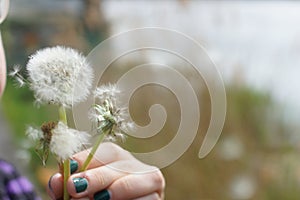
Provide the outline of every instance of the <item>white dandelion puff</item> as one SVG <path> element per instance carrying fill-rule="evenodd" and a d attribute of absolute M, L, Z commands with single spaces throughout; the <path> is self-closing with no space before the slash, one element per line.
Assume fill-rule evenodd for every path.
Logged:
<path fill-rule="evenodd" d="M 35 149 L 37 153 L 41 159 L 44 165 L 45 165 L 48 158 L 50 152 L 55 155 L 60 162 L 63 160 L 69 159 L 72 155 L 82 150 L 84 146 L 88 144 L 90 136 L 85 132 L 79 131 L 75 129 L 70 128 L 62 122 L 49 122 L 44 124 L 43 124 L 41 128 L 37 129 L 32 127 L 28 127 L 26 131 L 26 135 L 32 140 L 37 142 Z"/>
<path fill-rule="evenodd" d="M 33 55 L 30 58 L 27 64 L 27 69 L 29 77 L 30 87 L 34 92 L 36 100 L 38 99 L 44 103 L 52 103 L 68 107 L 85 100 L 89 94 L 93 78 L 93 71 L 91 67 L 88 63 L 85 57 L 73 49 L 59 46 L 47 48 L 38 51 Z"/>
<path fill-rule="evenodd" d="M 52 130 L 52 136 L 50 144 L 50 151 L 56 155 L 59 159 L 63 160 L 68 159 L 74 154 L 80 151 L 88 142 L 89 138 L 89 134 L 86 133 L 78 130 L 67 127 L 64 123 L 60 122 L 59 122 L 56 127 Z"/>

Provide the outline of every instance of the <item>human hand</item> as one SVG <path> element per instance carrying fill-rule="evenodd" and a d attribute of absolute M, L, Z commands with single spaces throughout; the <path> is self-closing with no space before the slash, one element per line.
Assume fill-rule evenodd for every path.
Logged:
<path fill-rule="evenodd" d="M 88 150 L 83 151 L 73 156 L 72 159 L 71 169 L 76 172 L 70 176 L 67 185 L 67 189 L 72 199 L 85 199 L 108 200 L 128 200 L 132 199 L 141 200 L 160 200 L 164 198 L 164 193 L 165 181 L 162 174 L 158 168 L 144 164 L 135 158 L 128 152 L 117 145 L 107 142 L 109 143 L 102 143 L 96 153 L 87 170 L 83 172 L 78 172 L 85 160 L 89 152 Z M 63 179 L 61 174 L 57 173 L 50 178 L 47 190 L 49 195 L 53 199 L 58 199 L 62 197 L 63 189 Z"/>

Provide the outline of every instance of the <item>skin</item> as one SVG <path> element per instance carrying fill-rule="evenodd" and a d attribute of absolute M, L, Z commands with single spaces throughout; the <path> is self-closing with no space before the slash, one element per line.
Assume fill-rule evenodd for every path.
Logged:
<path fill-rule="evenodd" d="M 1 97 L 5 87 L 6 79 L 6 62 L 4 50 L 2 40 L 1 31 L 0 34 L 0 99 Z M 0 0 L 0 2 L 2 7 L 0 9 L 0 25 L 4 21 L 8 13 L 9 7 L 9 0 Z"/>
<path fill-rule="evenodd" d="M 0 97 L 1 97 L 5 87 L 6 79 L 6 64 L 5 55 L 2 42 L 1 35 L 0 36 Z"/>
<path fill-rule="evenodd" d="M 134 158 L 131 154 L 120 147 L 112 143 L 102 143 L 98 149 L 87 171 L 83 172 L 79 172 L 72 174 L 68 181 L 68 191 L 72 198 L 73 199 L 93 199 L 93 194 L 99 191 L 106 189 L 108 190 L 111 196 L 111 200 L 130 200 L 134 199 L 141 200 L 158 200 L 163 199 L 164 194 L 165 180 L 160 170 L 155 167 L 147 165 Z M 53 175 L 49 182 L 49 185 L 47 190 L 49 195 L 52 199 L 59 199 L 62 195 L 62 175 L 58 173 Z M 88 179 L 88 186 L 86 190 L 77 194 L 72 180 L 79 177 Z M 87 150 L 74 155 L 72 159 L 78 162 L 80 168 L 88 154 Z"/>

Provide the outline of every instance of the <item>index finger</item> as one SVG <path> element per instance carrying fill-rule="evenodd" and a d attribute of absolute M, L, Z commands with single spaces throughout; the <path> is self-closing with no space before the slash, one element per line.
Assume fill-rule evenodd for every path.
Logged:
<path fill-rule="evenodd" d="M 93 168 L 102 166 L 116 161 L 132 159 L 133 157 L 129 152 L 123 149 L 117 145 L 113 143 L 110 142 L 106 142 L 101 144 L 100 145 L 93 157 L 87 169 L 91 169 Z M 73 156 L 72 157 L 73 160 L 77 161 L 78 165 L 78 169 L 80 170 L 89 154 L 91 149 L 87 149 L 78 153 Z"/>

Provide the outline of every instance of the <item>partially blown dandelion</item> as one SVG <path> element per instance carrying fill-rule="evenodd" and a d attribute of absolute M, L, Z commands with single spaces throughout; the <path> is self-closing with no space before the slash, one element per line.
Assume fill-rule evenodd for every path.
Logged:
<path fill-rule="evenodd" d="M 91 151 L 87 159 L 83 165 L 81 170 L 84 171 L 88 167 L 89 163 L 101 142 L 105 139 L 114 140 L 118 138 L 124 140 L 125 134 L 134 129 L 134 124 L 129 119 L 127 109 L 121 107 L 118 101 L 118 95 L 120 92 L 115 85 L 108 84 L 110 85 L 105 85 L 97 88 L 94 93 L 94 97 L 99 103 L 94 105 L 91 110 L 89 114 L 90 119 L 96 124 L 97 133 L 99 134 L 98 138 Z"/>
<path fill-rule="evenodd" d="M 107 134 L 108 139 L 112 139 L 113 140 L 118 137 L 122 139 L 124 138 L 124 133 L 134 130 L 134 123 L 129 120 L 128 110 L 120 105 L 118 98 L 117 98 L 121 91 L 117 89 L 116 85 L 108 84 L 110 85 L 105 85 L 97 88 L 94 92 L 94 96 L 99 102 L 99 104 L 95 104 L 91 110 L 89 116 L 91 120 L 97 124 L 97 130 L 100 134 L 106 130 L 110 130 Z"/>
<path fill-rule="evenodd" d="M 75 153 L 81 150 L 88 143 L 89 139 L 89 134 L 84 132 L 69 128 L 62 122 L 50 122 L 43 124 L 41 128 L 39 129 L 31 127 L 31 126 L 27 128 L 26 133 L 29 138 L 37 142 L 36 150 L 42 160 L 44 165 L 45 165 L 48 158 L 50 152 L 54 154 L 60 163 L 64 160 L 68 159 Z"/>

